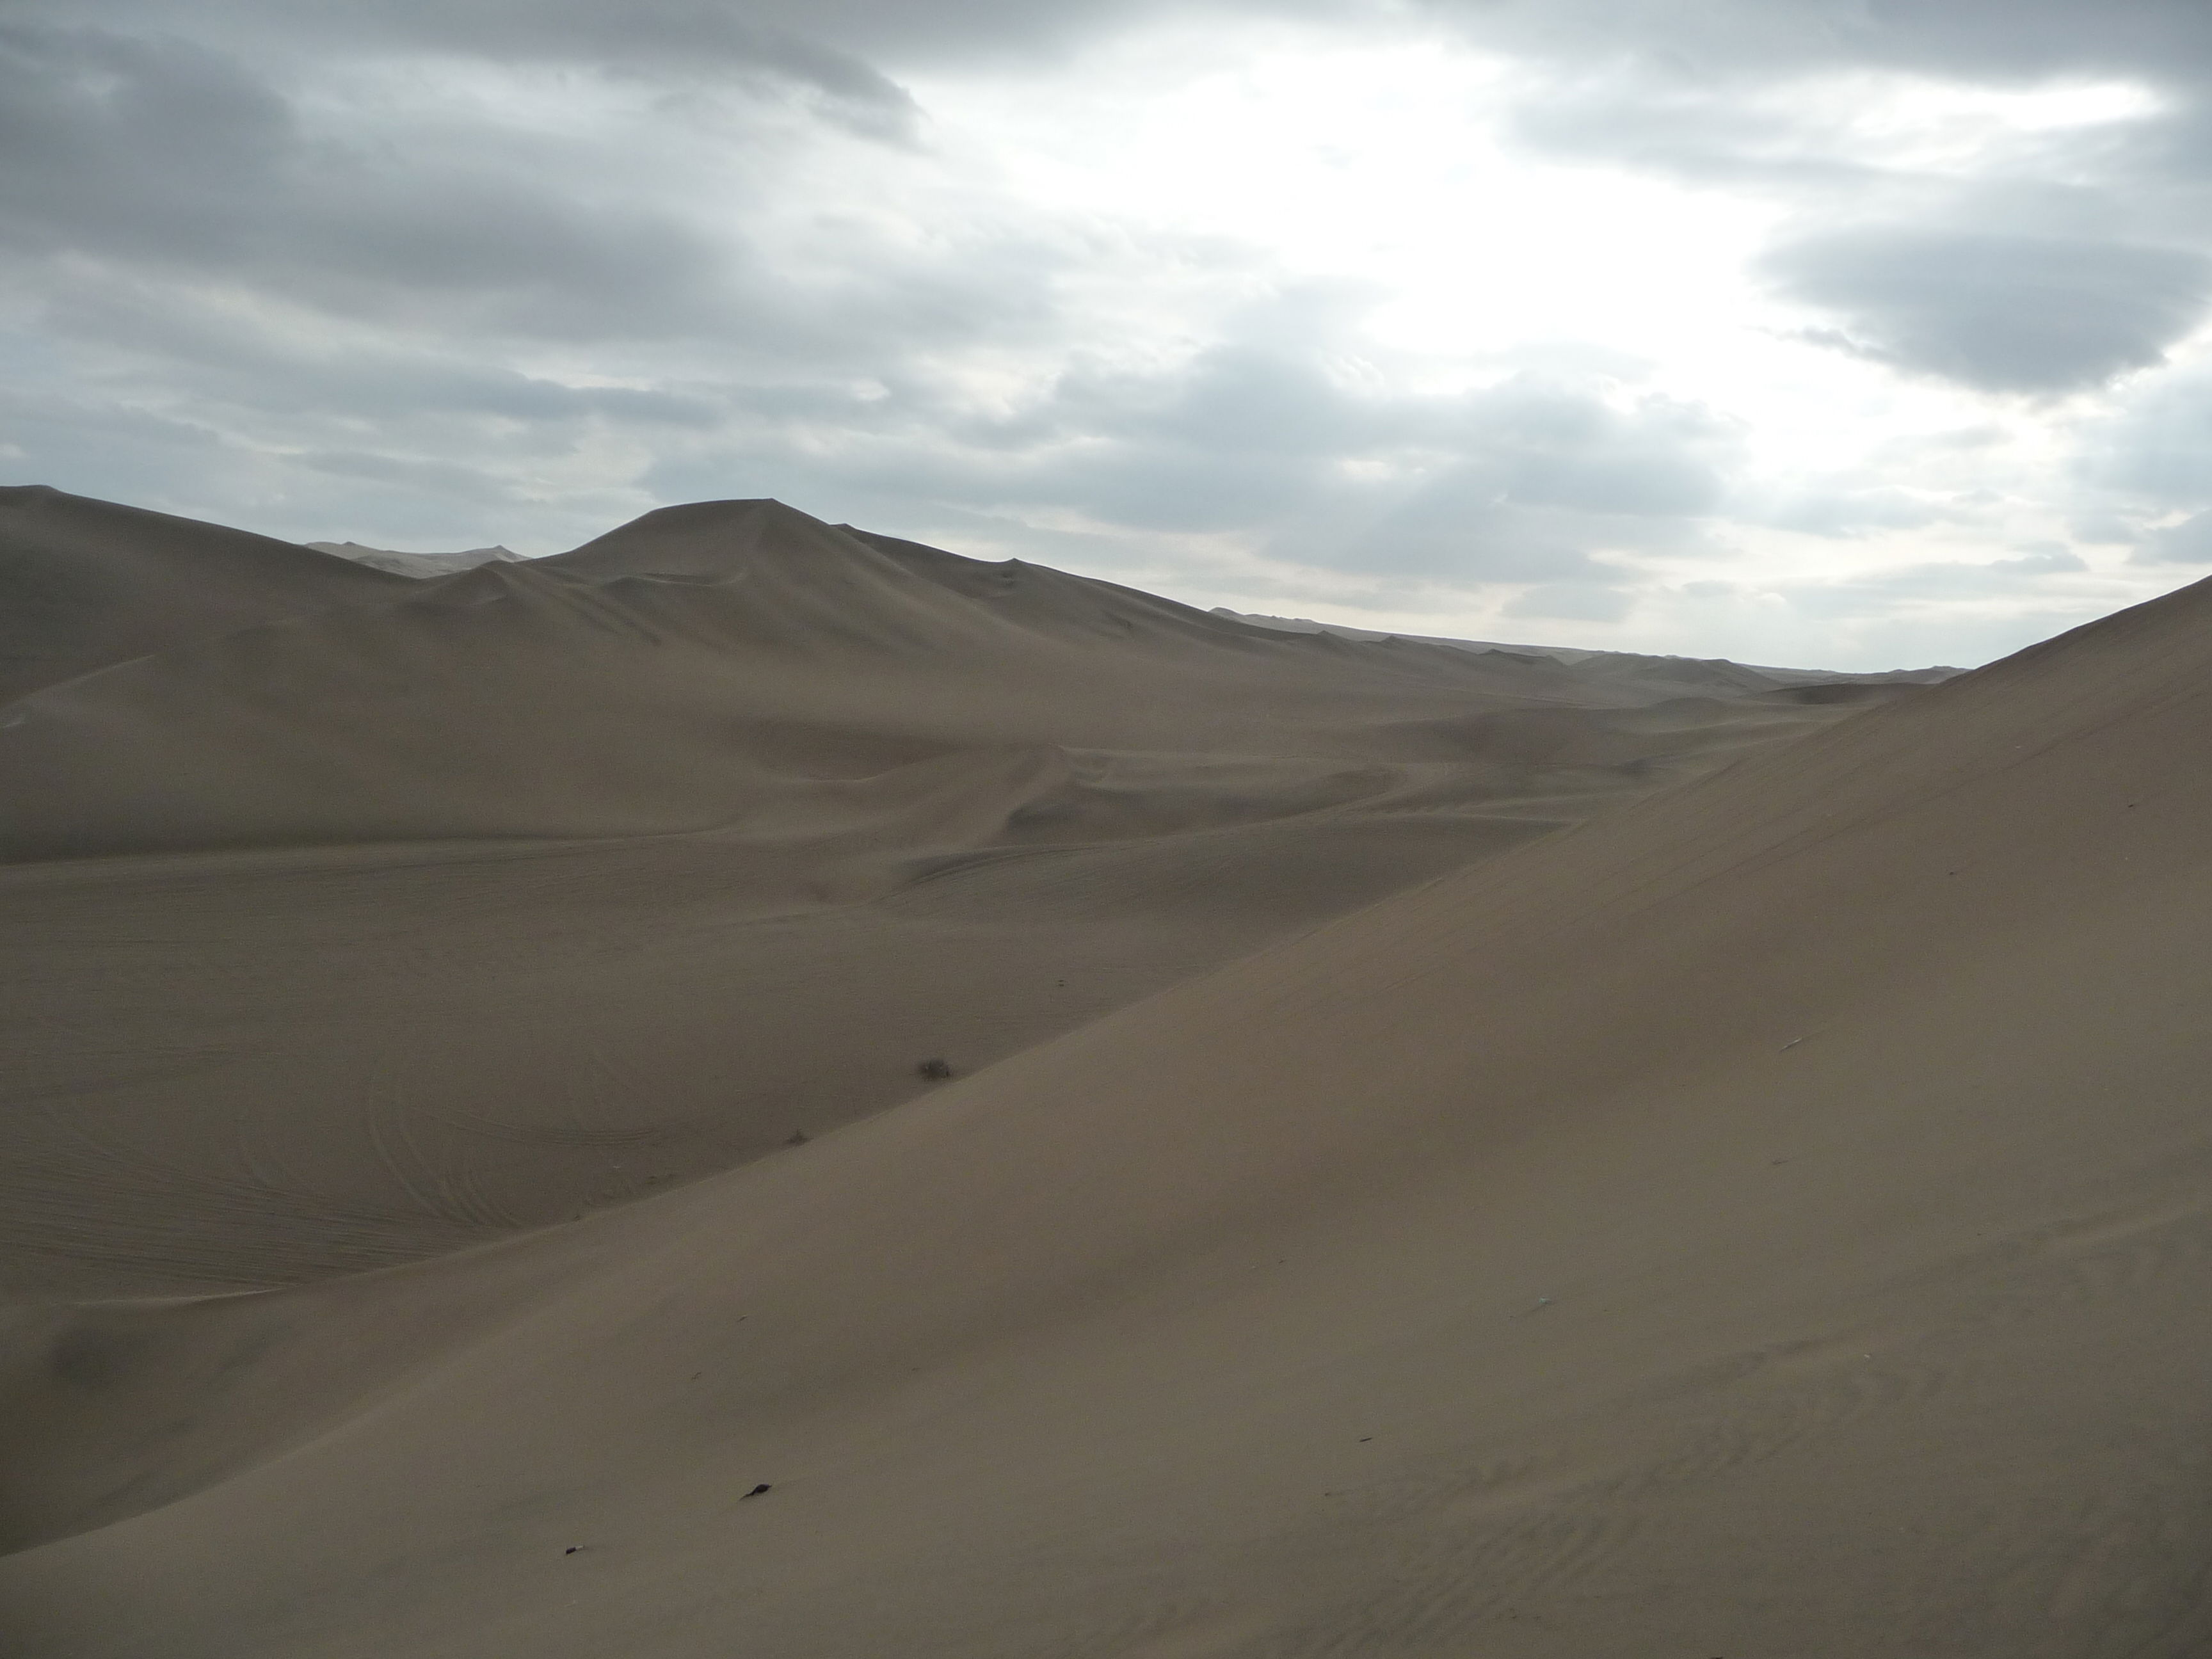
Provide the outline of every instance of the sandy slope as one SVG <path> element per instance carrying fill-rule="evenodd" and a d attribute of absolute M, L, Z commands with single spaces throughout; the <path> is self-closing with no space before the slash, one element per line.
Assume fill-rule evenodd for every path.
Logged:
<path fill-rule="evenodd" d="M 0 1296 L 132 1295 L 281 1284 L 410 1259 L 660 1190 L 927 1091 L 917 1065 L 940 1058 L 963 1074 L 1288 933 L 1851 712 L 1853 705 L 1759 687 L 1732 699 L 1680 696 L 1678 684 L 1596 684 L 1553 664 L 1272 635 L 1142 593 L 1035 567 L 981 563 L 751 501 L 659 512 L 561 558 L 397 587 L 398 600 L 262 623 L 118 664 L 0 709 L 0 810 L 27 860 L 0 870 Z M 109 567 L 155 570 L 142 606 L 124 586 L 110 603 L 150 615 L 202 564 L 268 559 L 303 580 L 330 561 L 204 526 L 191 544 L 168 539 L 105 552 Z M 87 546 L 147 517 L 47 494 L 46 522 L 76 516 Z"/>
<path fill-rule="evenodd" d="M 10 1399 L 17 1534 L 75 1533 L 0 1562 L 13 1650 L 29 1655 L 1304 1656 L 2186 1656 L 2212 1645 L 2204 1297 L 2212 1285 L 2205 1078 L 2212 591 L 2193 589 L 1346 918 L 1025 1052 L 920 1102 L 666 1196 L 485 1250 L 274 1296 L 22 1315 Z"/>
<path fill-rule="evenodd" d="M 404 580 L 339 558 L 241 532 L 29 486 L 0 489 L 0 704 L 107 665 L 275 619 L 314 613 L 347 604 L 381 602 L 407 590 Z"/>
<path fill-rule="evenodd" d="M 17 860 L 311 842 L 632 835 L 720 830 L 775 839 L 850 833 L 907 851 L 972 846 L 1068 786 L 1068 750 L 1188 757 L 1229 817 L 1279 817 L 1291 796 L 1317 806 L 1413 787 L 1468 800 L 1528 792 L 1470 743 L 1471 718 L 1534 706 L 1620 708 L 1680 696 L 1680 687 L 1590 681 L 1557 664 L 1402 642 L 1369 646 L 1255 628 L 1111 585 L 1020 564 L 994 565 L 836 529 L 770 501 L 666 508 L 562 556 L 412 584 L 384 605 L 319 611 L 201 639 L 39 690 L 0 709 L 0 857 Z M 1264 758 L 1273 778 L 1249 811 L 1215 775 L 1221 756 Z M 302 568 L 361 568 L 297 549 Z M 1456 766 L 1464 781 L 1413 769 Z"/>
<path fill-rule="evenodd" d="M 134 1295 L 275 1284 L 388 1264 L 628 1200 L 750 1159 L 928 1090 L 916 1065 L 939 1057 L 964 1073 L 1268 941 L 1524 839 L 1530 829 L 1410 817 L 1271 824 L 1073 848 L 1015 849 L 951 866 L 882 896 L 799 905 L 747 892 L 763 862 L 743 841 L 690 838 L 514 851 L 386 849 L 34 867 L 0 877 L 8 911 L 0 1048 L 0 1296 Z"/>

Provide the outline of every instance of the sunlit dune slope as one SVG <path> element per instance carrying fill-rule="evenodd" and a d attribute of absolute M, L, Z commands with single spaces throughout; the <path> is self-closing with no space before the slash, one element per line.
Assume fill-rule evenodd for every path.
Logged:
<path fill-rule="evenodd" d="M 0 1563 L 11 1650 L 32 1656 L 994 1656 L 1648 1655 L 2190 1656 L 2208 1647 L 2212 1127 L 2204 1112 L 2212 917 L 2212 590 L 2197 587 L 1380 904 L 1090 1024 L 921 1100 L 732 1174 L 573 1226 L 407 1269 L 265 1297 L 23 1316 L 9 1396 L 16 1536 L 49 1540 Z"/>

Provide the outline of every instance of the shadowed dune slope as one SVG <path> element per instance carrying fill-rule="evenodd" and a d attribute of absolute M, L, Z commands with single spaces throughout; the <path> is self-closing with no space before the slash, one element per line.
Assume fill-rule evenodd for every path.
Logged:
<path fill-rule="evenodd" d="M 42 486 L 0 488 L 0 703 L 128 659 L 269 621 L 389 599 L 409 586 L 404 579 L 287 543 L 173 516 L 82 498 Z"/>
<path fill-rule="evenodd" d="M 1528 1656 L 1649 1655 L 2189 1656 L 2212 1645 L 2212 1421 L 2201 1381 L 2212 1360 L 2212 1127 L 2203 1112 L 2212 896 L 2212 589 L 2193 588 L 1370 908 L 1115 1013 L 917 1102 L 729 1175 L 571 1226 L 405 1269 L 267 1296 L 21 1316 L 6 1410 L 20 1553 L 0 1563 L 0 1620 L 24 1656 Z"/>

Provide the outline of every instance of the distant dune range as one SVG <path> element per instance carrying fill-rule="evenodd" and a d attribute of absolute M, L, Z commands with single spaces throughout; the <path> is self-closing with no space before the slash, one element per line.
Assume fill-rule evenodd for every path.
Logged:
<path fill-rule="evenodd" d="M 1273 817 L 1358 801 L 1407 811 L 1647 787 L 1653 773 L 1809 718 L 1793 692 L 1741 709 L 1647 706 L 1710 688 L 1741 698 L 1746 674 L 1651 659 L 1644 677 L 1581 675 L 1547 659 L 1279 632 L 1035 565 L 986 563 L 819 523 L 771 501 L 665 508 L 562 556 L 398 584 L 348 562 L 140 514 L 45 494 L 15 510 L 33 546 L 9 555 L 30 581 L 100 562 L 84 544 L 105 534 L 131 555 L 69 622 L 70 677 L 32 689 L 0 714 L 0 764 L 10 781 L 0 847 L 9 860 L 282 844 L 723 832 L 781 844 L 844 836 L 906 853 L 1006 838 L 1072 840 Z M 189 579 L 162 566 L 142 617 L 108 618 L 132 607 L 149 543 L 196 571 L 214 546 L 254 576 L 289 552 L 281 618 L 236 628 L 244 598 L 179 615 L 170 599 Z M 96 675 L 78 666 L 94 640 L 130 642 Z"/>
<path fill-rule="evenodd" d="M 1782 690 L 1726 665 L 1644 659 L 1644 674 L 1584 675 L 1549 661 L 1282 634 L 1033 565 L 995 565 L 825 526 L 769 501 L 663 510 L 562 557 L 416 581 L 258 538 L 36 489 L 0 492 L 0 615 L 18 592 L 50 594 L 44 637 L 68 639 L 76 666 L 103 640 L 127 658 L 0 708 L 6 999 L 0 1037 L 0 1286 L 111 1295 L 265 1285 L 390 1262 L 558 1218 L 743 1161 L 924 1091 L 923 1060 L 968 1071 L 1279 936 L 1838 717 L 1882 690 Z"/>
<path fill-rule="evenodd" d="M 1455 649 L 1177 630 L 1194 612 L 1052 574 L 947 563 L 752 503 L 658 514 L 570 556 L 590 583 L 528 565 L 252 632 L 353 641 L 332 669 L 466 656 L 456 593 L 488 592 L 485 672 L 550 686 L 550 725 L 580 709 L 519 640 L 660 637 L 844 665 L 769 707 L 786 750 L 728 714 L 745 780 L 663 787 L 665 811 L 722 811 L 710 826 L 567 843 L 514 828 L 372 845 L 246 845 L 64 860 L 40 842 L 0 882 L 54 1084 L 9 1121 L 83 1127 L 77 1151 L 2 1211 L 22 1285 L 0 1346 L 3 1645 L 27 1656 L 914 1659 L 1913 1656 L 2181 1659 L 2212 1650 L 2212 586 L 2185 589 L 1960 678 L 1877 702 L 1623 708 L 1503 689 L 1512 665 Z M 610 1170 L 652 1146 L 592 1123 L 708 1121 L 685 1066 L 738 1079 L 783 1051 L 875 1042 L 860 1017 L 1029 989 L 992 1066 L 781 1151 L 574 1222 L 454 1249 L 518 1218 L 488 1196 L 574 1171 L 519 1133 L 512 1168 L 421 1133 L 405 1085 L 383 1109 L 347 1078 L 419 1042 L 461 1065 L 466 1026 L 608 1057 L 560 1109 Z M 89 732 L 161 718 L 220 759 L 230 697 L 283 651 L 196 641 L 14 705 Z M 1152 756 L 1127 791 L 1163 790 L 1158 818 L 981 770 L 1090 685 L 1127 695 L 1060 746 Z M 1196 829 L 1193 757 L 1211 752 L 1388 775 L 1270 816 L 1242 770 Z M 755 1025 L 744 970 L 836 916 L 859 942 Z M 1031 656 L 1033 710 L 993 704 L 1020 676 L 969 644 L 934 691 L 904 620 L 921 611 Z M 1620 744 L 1676 720 L 1687 752 L 1572 763 L 1483 746 L 1532 731 Z M 349 754 L 374 777 L 398 763 L 342 696 L 266 703 Z M 1120 929 L 1121 993 L 1048 1015 L 1055 961 Z M 947 744 L 963 708 L 991 737 L 957 753 L 860 755 L 861 661 L 877 662 L 867 732 Z M 291 1100 L 212 1080 L 299 1021 Z M 1118 836 L 1026 840 L 1015 816 L 1042 799 Z M 801 774 L 793 727 L 844 733 L 845 774 Z M 1793 709 L 1830 722 L 1765 746 L 1712 735 Z M 707 708 L 675 672 L 638 674 L 637 708 Z M 1042 615 L 998 635 L 986 582 L 1008 580 Z M 915 806 L 1000 781 L 1002 819 Z M 81 811 L 127 816 L 110 771 L 88 767 Z M 1214 687 L 1172 744 L 1167 687 Z M 929 766 L 978 768 L 939 799 L 901 775 Z M 173 713 L 151 690 L 206 675 L 206 699 Z M 581 808 L 582 791 L 532 793 L 512 817 Z M 290 1288 L 213 1297 L 173 1293 L 253 1276 Z M 808 843 L 834 880 L 754 850 Z M 729 583 L 762 595 L 744 647 Z M 749 662 L 716 684 L 777 685 Z"/>
<path fill-rule="evenodd" d="M 382 549 L 351 542 L 318 541 L 304 544 L 313 550 L 339 556 L 375 568 L 415 579 L 429 579 L 461 573 L 488 562 L 516 562 L 520 556 L 501 545 L 446 553 L 422 553 Z"/>

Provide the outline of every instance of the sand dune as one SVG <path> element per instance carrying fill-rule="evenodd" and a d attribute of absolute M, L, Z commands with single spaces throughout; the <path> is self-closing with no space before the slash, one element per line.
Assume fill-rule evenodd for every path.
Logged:
<path fill-rule="evenodd" d="M 420 1262 L 253 1296 L 16 1304 L 5 1346 L 8 1559 L 0 1561 L 0 1626 L 25 1655 L 2194 1655 L 2212 1643 L 2203 1391 L 2212 1243 L 2203 1091 L 2212 720 L 2212 587 L 2193 588 L 1485 859 L 1037 1042 L 908 1103 L 657 1197 Z M 619 920 L 664 888 L 702 939 L 754 902 L 713 912 L 710 833 L 608 846 L 265 850 L 23 866 L 8 893 L 192 948 L 272 891 L 276 918 L 378 908 L 447 994 L 501 935 L 534 953 L 562 931 L 575 1000 L 548 1005 L 556 1030 L 653 948 Z M 928 860 L 840 914 L 925 920 L 941 946 L 991 908 L 960 884 L 1012 882 L 1004 915 L 1091 916 L 1278 902 L 1299 884 L 1241 855 L 1271 834 L 1327 867 L 1310 832 L 1340 834 L 1340 866 L 1382 846 L 1390 813 L 1328 811 L 1147 836 L 1123 833 L 1134 798 L 1162 788 L 1137 709 L 1097 756 L 945 775 L 948 791 L 1064 801 L 1095 838 L 1042 846 L 1009 837 Z M 1304 729 L 1305 746 L 1213 750 L 1346 761 L 1380 732 L 1428 754 L 1462 742 L 1492 768 L 1599 767 L 1635 738 L 1707 730 L 1711 709 L 1427 709 L 1360 690 L 1385 672 L 1364 658 L 1334 700 L 1228 712 L 1222 730 Z M 858 560 L 845 621 L 782 595 L 769 560 L 761 636 L 817 623 L 890 656 L 926 648 L 929 594 Z M 1104 599 L 1038 580 L 1020 628 L 1045 641 L 1115 627 Z M 1281 775 L 1237 760 L 1223 789 L 1265 800 Z M 713 954 L 692 939 L 656 961 L 675 987 Z M 1407 811 L 1400 825 L 1482 823 L 1481 811 Z"/>
<path fill-rule="evenodd" d="M 369 606 L 322 610 L 185 642 L 24 696 L 0 713 L 0 769 L 14 785 L 0 811 L 0 854 L 15 860 L 257 845 L 653 834 L 721 829 L 783 838 L 803 823 L 830 833 L 848 809 L 873 823 L 906 799 L 928 819 L 950 757 L 1004 750 L 1007 812 L 1060 774 L 1050 750 L 1084 750 L 1200 756 L 1201 788 L 1223 782 L 1216 756 L 1270 757 L 1273 815 L 1300 759 L 1316 805 L 1340 804 L 1352 762 L 1382 790 L 1397 781 L 1372 769 L 1374 726 L 1457 720 L 1534 705 L 1601 707 L 1655 702 L 1653 689 L 1612 676 L 1599 684 L 1559 665 L 1404 643 L 1370 647 L 1254 628 L 1114 586 L 1023 564 L 994 565 L 831 528 L 772 502 L 668 508 L 553 560 L 486 565 Z M 902 845 L 971 846 L 994 833 L 988 810 L 972 822 L 899 832 Z M 1464 761 L 1472 744 L 1442 733 L 1425 752 L 1395 748 L 1393 758 Z M 1705 746 L 1690 740 L 1614 761 L 1644 767 Z M 301 551 L 287 594 L 335 562 Z M 1470 775 L 1465 801 L 1496 799 L 1498 778 Z"/>
<path fill-rule="evenodd" d="M 0 963 L 15 987 L 0 1018 L 0 1288 L 20 1296 L 160 1294 L 280 1284 L 409 1260 L 652 1194 L 928 1091 L 922 1060 L 970 1072 L 1262 944 L 1852 712 L 1786 691 L 1718 701 L 1590 685 L 1557 665 L 1273 635 L 1113 585 L 836 530 L 770 503 L 722 503 L 657 514 L 562 558 L 393 586 L 398 600 L 243 628 L 52 688 L 0 714 L 14 866 L 0 870 Z M 136 522 L 87 502 L 84 534 Z"/>
<path fill-rule="evenodd" d="M 303 544 L 311 550 L 343 557 L 371 568 L 415 579 L 429 579 L 461 573 L 488 562 L 516 562 L 520 557 L 501 544 L 446 553 L 424 553 L 380 548 L 353 542 L 316 541 Z"/>
<path fill-rule="evenodd" d="M 407 584 L 384 573 L 272 539 L 159 514 L 73 496 L 44 487 L 0 488 L 0 703 L 112 665 L 260 623 L 388 599 Z"/>

